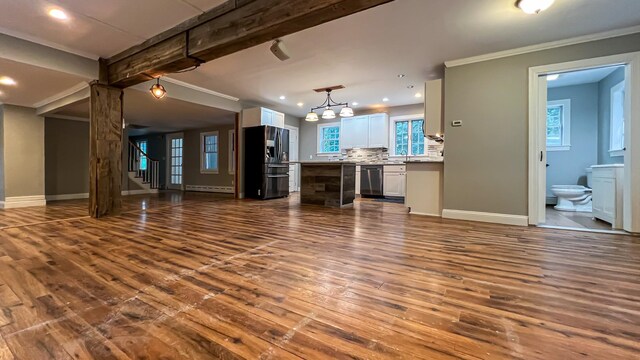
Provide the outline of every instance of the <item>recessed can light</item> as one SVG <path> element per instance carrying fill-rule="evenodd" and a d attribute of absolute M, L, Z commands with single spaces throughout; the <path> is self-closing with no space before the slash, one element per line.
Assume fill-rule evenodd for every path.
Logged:
<path fill-rule="evenodd" d="M 360 104 L 357 102 L 352 102 L 352 106 L 357 106 Z"/>
<path fill-rule="evenodd" d="M 57 8 L 53 8 L 48 11 L 49 16 L 59 20 L 66 20 L 68 19 L 68 15 L 62 10 Z"/>
<path fill-rule="evenodd" d="M 304 103 L 300 102 L 298 103 L 297 104 L 298 107 L 303 107 L 304 105 Z"/>
<path fill-rule="evenodd" d="M 286 98 L 287 97 L 283 95 L 278 98 L 281 100 L 285 100 Z"/>
<path fill-rule="evenodd" d="M 416 86 L 412 85 L 407 86 L 408 89 L 412 89 Z"/>
<path fill-rule="evenodd" d="M 422 96 L 423 95 L 419 92 L 415 94 L 416 99 L 417 98 L 421 98 Z"/>
<path fill-rule="evenodd" d="M 15 80 L 11 78 L 6 76 L 2 76 L 1 78 L 0 76 L 0 84 L 9 86 L 13 86 L 17 84 Z"/>
<path fill-rule="evenodd" d="M 385 102 L 389 102 L 389 98 L 385 97 L 385 99 L 384 97 L 382 101 Z"/>
<path fill-rule="evenodd" d="M 400 74 L 396 76 L 399 78 L 403 78 L 407 76 L 404 74 Z"/>

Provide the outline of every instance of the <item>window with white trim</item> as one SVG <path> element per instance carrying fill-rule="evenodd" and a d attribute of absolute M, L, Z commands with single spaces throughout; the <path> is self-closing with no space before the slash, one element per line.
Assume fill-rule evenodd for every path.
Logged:
<path fill-rule="evenodd" d="M 565 100 L 548 101 L 547 106 L 546 139 L 547 151 L 557 151 L 570 150 L 570 145 L 571 103 L 570 99 L 563 99 Z"/>
<path fill-rule="evenodd" d="M 340 123 L 336 121 L 336 123 L 318 124 L 317 130 L 318 136 L 317 147 L 317 154 L 335 154 L 341 152 L 340 145 Z"/>
<path fill-rule="evenodd" d="M 218 150 L 219 140 L 218 131 L 211 132 L 201 133 L 201 173 L 206 174 L 218 174 Z"/>
<path fill-rule="evenodd" d="M 391 117 L 391 148 L 393 156 L 421 156 L 425 155 L 426 147 L 426 141 L 424 133 L 424 119 L 422 115 L 414 115 L 408 116 Z"/>
<path fill-rule="evenodd" d="M 611 88 L 610 113 L 610 141 L 609 152 L 611 156 L 624 156 L 625 141 L 624 116 L 625 94 L 625 82 L 623 81 Z"/>
<path fill-rule="evenodd" d="M 139 152 L 138 156 L 140 160 L 139 167 L 140 170 L 147 170 L 148 162 L 148 158 L 143 154 L 148 154 L 147 149 L 147 144 L 148 144 L 147 140 L 139 140 L 135 143 L 139 150 Z"/>

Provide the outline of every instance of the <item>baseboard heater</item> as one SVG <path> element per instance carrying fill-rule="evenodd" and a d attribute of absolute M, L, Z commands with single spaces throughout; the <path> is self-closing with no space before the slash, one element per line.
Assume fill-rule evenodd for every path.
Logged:
<path fill-rule="evenodd" d="M 234 187 L 216 186 L 210 186 L 190 185 L 186 185 L 186 191 L 198 192 L 217 193 L 234 194 L 235 190 Z"/>

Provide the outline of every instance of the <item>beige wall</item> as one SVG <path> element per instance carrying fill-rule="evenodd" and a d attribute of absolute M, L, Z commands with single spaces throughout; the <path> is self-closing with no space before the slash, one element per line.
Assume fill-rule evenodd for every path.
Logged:
<path fill-rule="evenodd" d="M 45 188 L 44 183 L 44 118 L 36 115 L 35 109 L 10 105 L 4 105 L 3 126 L 2 130 L 3 136 L 4 174 L 4 197 L 43 196 Z"/>
<path fill-rule="evenodd" d="M 300 152 L 299 156 L 300 161 L 317 160 L 322 159 L 322 157 L 317 156 L 317 128 L 318 124 L 329 123 L 339 121 L 341 119 L 327 120 L 321 120 L 317 122 L 308 122 L 303 119 L 300 122 Z M 355 115 L 358 116 L 385 112 L 389 114 L 390 117 L 407 115 L 422 114 L 424 113 L 424 104 L 418 104 L 394 107 L 361 110 L 357 110 Z"/>
<path fill-rule="evenodd" d="M 80 194 L 84 194 L 89 192 L 89 122 L 49 118 L 45 118 L 45 195 Z"/>
<path fill-rule="evenodd" d="M 212 186 L 234 186 L 234 175 L 229 173 L 228 169 L 229 155 L 229 131 L 234 129 L 234 125 L 223 125 L 194 130 L 184 131 L 183 167 L 184 177 L 183 181 L 185 186 L 189 185 Z M 218 163 L 219 169 L 218 174 L 201 174 L 200 169 L 200 134 L 204 132 L 209 132 L 212 131 L 219 131 L 219 154 Z"/>
<path fill-rule="evenodd" d="M 4 201 L 5 197 L 5 175 L 4 162 L 4 105 L 0 105 L 0 202 Z"/>
<path fill-rule="evenodd" d="M 527 131 L 528 117 L 528 67 L 640 51 L 640 33 L 621 37 L 569 46 L 450 68 L 445 70 L 445 130 L 446 134 L 444 208 L 448 209 L 519 215 L 527 215 L 527 187 L 528 183 L 527 160 L 528 135 Z M 453 120 L 463 120 L 463 126 L 458 128 L 450 127 Z"/>

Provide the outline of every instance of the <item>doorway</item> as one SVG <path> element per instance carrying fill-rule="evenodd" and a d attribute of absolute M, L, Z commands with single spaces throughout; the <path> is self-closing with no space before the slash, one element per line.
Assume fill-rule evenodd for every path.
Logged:
<path fill-rule="evenodd" d="M 531 225 L 589 231 L 625 230 L 631 232 L 640 232 L 640 219 L 633 214 L 639 214 L 640 191 L 630 185 L 640 181 L 640 147 L 634 147 L 630 139 L 640 134 L 640 102 L 632 97 L 631 93 L 639 92 L 638 83 L 632 80 L 640 78 L 640 52 L 530 68 L 529 81 L 529 221 Z"/>
<path fill-rule="evenodd" d="M 184 137 L 182 133 L 178 133 L 174 134 L 169 134 L 166 136 L 167 146 L 167 189 L 179 190 L 183 190 L 183 153 Z"/>
<path fill-rule="evenodd" d="M 285 126 L 286 129 L 289 130 L 289 162 L 297 162 L 299 159 L 299 128 L 290 126 Z M 299 168 L 300 164 L 290 164 L 289 169 L 289 192 L 299 192 L 300 190 Z"/>

